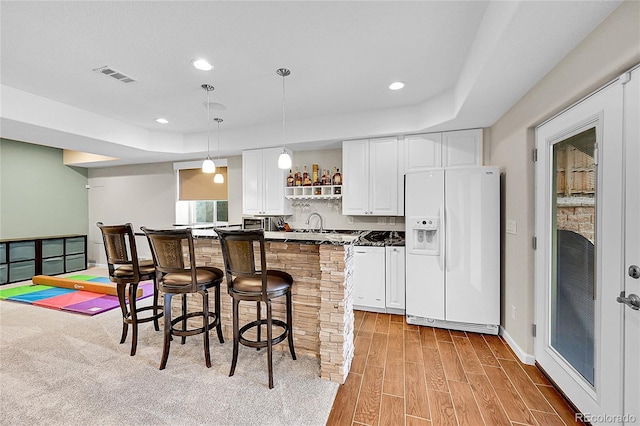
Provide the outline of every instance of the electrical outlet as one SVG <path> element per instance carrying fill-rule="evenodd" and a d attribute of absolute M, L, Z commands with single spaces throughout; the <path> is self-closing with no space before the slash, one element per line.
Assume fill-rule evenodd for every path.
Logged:
<path fill-rule="evenodd" d="M 389 225 L 395 225 L 396 221 L 395 217 L 390 217 L 389 220 Z"/>
<path fill-rule="evenodd" d="M 378 219 L 377 223 L 382 225 L 386 224 L 386 218 L 384 217 L 378 217 Z"/>
<path fill-rule="evenodd" d="M 506 230 L 505 228 L 506 233 L 516 235 L 517 233 L 517 222 L 514 220 L 506 220 Z"/>
<path fill-rule="evenodd" d="M 348 216 L 347 220 L 348 222 L 348 224 L 354 224 L 354 217 L 352 216 Z"/>
<path fill-rule="evenodd" d="M 512 305 L 511 314 L 512 320 L 516 320 L 516 307 Z"/>

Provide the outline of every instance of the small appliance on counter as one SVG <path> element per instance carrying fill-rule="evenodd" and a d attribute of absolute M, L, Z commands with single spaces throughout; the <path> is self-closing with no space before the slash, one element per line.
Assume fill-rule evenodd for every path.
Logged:
<path fill-rule="evenodd" d="M 242 229 L 262 229 L 265 231 L 275 231 L 279 230 L 278 225 L 282 218 L 280 217 L 242 217 Z"/>

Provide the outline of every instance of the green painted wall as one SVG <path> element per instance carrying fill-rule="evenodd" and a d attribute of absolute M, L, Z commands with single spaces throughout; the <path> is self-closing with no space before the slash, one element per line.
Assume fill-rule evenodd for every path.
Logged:
<path fill-rule="evenodd" d="M 68 234 L 88 234 L 88 228 L 88 174 L 87 169 L 65 166 L 63 162 L 63 150 L 4 139 L 0 139 L 0 239 L 39 237 Z"/>

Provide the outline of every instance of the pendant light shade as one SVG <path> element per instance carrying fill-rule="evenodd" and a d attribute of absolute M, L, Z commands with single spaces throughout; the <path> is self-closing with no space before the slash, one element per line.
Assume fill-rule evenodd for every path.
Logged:
<path fill-rule="evenodd" d="M 217 123 L 217 158 L 219 158 L 220 144 L 220 123 L 224 121 L 223 120 L 222 118 L 214 118 L 214 119 Z M 220 184 L 224 183 L 224 177 L 222 173 L 221 174 L 219 170 L 218 171 L 214 176 L 214 180 L 213 178 L 214 183 Z"/>
<path fill-rule="evenodd" d="M 202 172 L 205 173 L 209 173 L 207 174 L 213 173 L 216 171 L 216 167 L 214 162 L 212 159 L 208 158 L 203 161 L 202 168 Z"/>
<path fill-rule="evenodd" d="M 292 165 L 292 160 L 290 155 L 283 149 L 283 152 L 279 155 L 278 162 L 278 167 L 281 169 L 291 169 Z"/>
<path fill-rule="evenodd" d="M 214 90 L 214 86 L 207 84 L 202 84 L 201 86 L 207 93 L 207 157 L 204 161 L 202 165 L 202 172 L 210 174 L 215 172 L 216 168 L 215 164 L 210 157 L 210 105 L 209 96 L 210 92 Z"/>
<path fill-rule="evenodd" d="M 279 169 L 290 169 L 292 166 L 292 160 L 290 155 L 286 152 L 285 145 L 285 82 L 284 84 L 285 78 L 291 74 L 290 70 L 285 68 L 281 68 L 277 70 L 277 74 L 282 77 L 282 91 L 283 95 L 282 102 L 282 136 L 283 148 L 281 153 L 278 159 L 278 165 Z"/>

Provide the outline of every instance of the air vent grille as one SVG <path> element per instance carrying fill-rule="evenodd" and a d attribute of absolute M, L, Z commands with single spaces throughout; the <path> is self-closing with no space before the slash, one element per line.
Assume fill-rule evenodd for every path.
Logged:
<path fill-rule="evenodd" d="M 119 71 L 107 66 L 102 67 L 92 70 L 101 74 L 123 83 L 131 83 L 136 81 L 135 79 Z"/>

